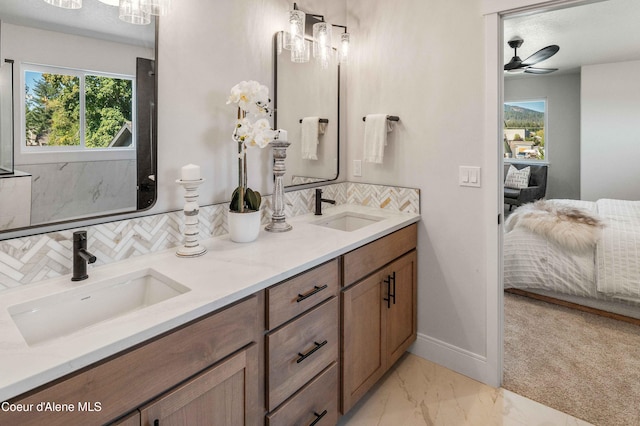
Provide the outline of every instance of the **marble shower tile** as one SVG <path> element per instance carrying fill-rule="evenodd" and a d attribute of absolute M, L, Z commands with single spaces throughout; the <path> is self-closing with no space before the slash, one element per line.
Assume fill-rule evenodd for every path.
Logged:
<path fill-rule="evenodd" d="M 24 165 L 20 167 L 32 174 L 31 223 L 38 224 L 93 215 L 104 212 L 135 210 L 136 202 L 136 167 L 135 160 L 116 160 L 112 161 L 70 162 L 43 164 Z"/>
<path fill-rule="evenodd" d="M 0 178 L 0 230 L 29 226 L 31 214 L 31 176 L 20 176 L 4 177 Z"/>

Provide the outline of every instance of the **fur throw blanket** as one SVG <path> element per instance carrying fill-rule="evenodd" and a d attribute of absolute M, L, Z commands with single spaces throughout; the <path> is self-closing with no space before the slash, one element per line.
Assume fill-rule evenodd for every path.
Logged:
<path fill-rule="evenodd" d="M 505 224 L 505 231 L 508 232 L 516 228 L 521 227 L 540 235 L 568 250 L 578 253 L 583 253 L 595 248 L 605 226 L 603 220 L 595 214 L 579 208 L 550 203 L 542 199 L 533 203 L 522 205 L 513 214 L 509 216 Z"/>

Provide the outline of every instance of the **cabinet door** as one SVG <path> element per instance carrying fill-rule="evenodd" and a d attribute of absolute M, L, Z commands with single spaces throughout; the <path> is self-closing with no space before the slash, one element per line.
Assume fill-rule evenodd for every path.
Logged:
<path fill-rule="evenodd" d="M 386 362 L 385 355 L 386 347 L 382 344 L 386 339 L 386 331 L 383 324 L 381 305 L 383 297 L 380 275 L 375 274 L 342 292 L 343 321 L 342 352 L 343 361 L 342 376 L 343 387 L 342 412 L 346 413 L 364 393 L 372 387 L 384 373 Z"/>
<path fill-rule="evenodd" d="M 393 262 L 382 272 L 383 286 L 383 292 L 388 299 L 389 289 L 391 293 L 390 302 L 384 301 L 383 308 L 387 312 L 382 316 L 386 317 L 387 357 L 388 367 L 394 364 L 404 353 L 412 343 L 416 340 L 417 330 L 416 298 L 417 294 L 417 253 L 413 251 Z"/>
<path fill-rule="evenodd" d="M 184 384 L 167 393 L 140 410 L 142 426 L 152 426 L 156 425 L 167 426 L 214 425 L 232 426 L 245 424 L 246 407 L 249 403 L 246 396 L 247 389 L 258 385 L 252 382 L 252 360 L 257 360 L 257 345 L 253 344 L 246 349 L 215 365 Z"/>

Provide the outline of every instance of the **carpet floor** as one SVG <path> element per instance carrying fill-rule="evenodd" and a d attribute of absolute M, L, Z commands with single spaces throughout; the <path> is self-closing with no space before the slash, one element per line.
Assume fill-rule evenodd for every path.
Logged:
<path fill-rule="evenodd" d="M 503 387 L 511 391 L 599 426 L 640 425 L 640 327 L 631 324 L 520 296 L 505 293 L 504 320 L 504 366 Z"/>

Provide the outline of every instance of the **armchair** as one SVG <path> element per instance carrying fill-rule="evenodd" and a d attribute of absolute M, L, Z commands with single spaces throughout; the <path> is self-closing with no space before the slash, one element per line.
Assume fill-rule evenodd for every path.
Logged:
<path fill-rule="evenodd" d="M 546 193 L 547 173 L 547 165 L 524 164 L 504 163 L 504 173 L 505 179 L 510 165 L 512 165 L 519 170 L 525 167 L 530 167 L 529 186 L 526 188 L 520 189 L 516 189 L 504 187 L 504 203 L 509 205 L 509 211 L 511 211 L 512 207 L 532 202 L 536 200 L 544 198 Z"/>

